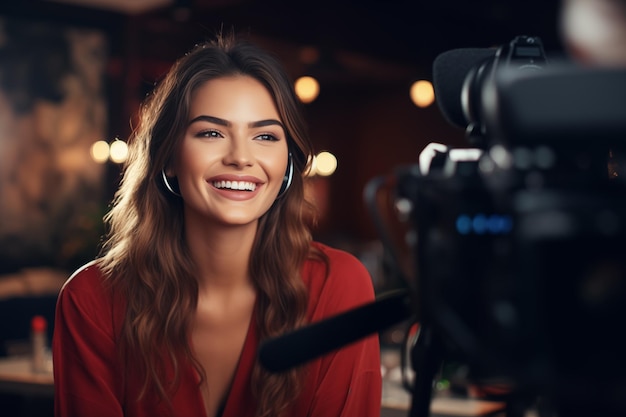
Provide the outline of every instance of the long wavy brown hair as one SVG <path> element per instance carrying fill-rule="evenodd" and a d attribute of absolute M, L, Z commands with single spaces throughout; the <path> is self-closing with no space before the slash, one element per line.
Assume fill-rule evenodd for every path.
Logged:
<path fill-rule="evenodd" d="M 160 171 L 173 160 L 187 125 L 191 100 L 194 92 L 207 81 L 221 77 L 240 75 L 253 77 L 264 85 L 272 96 L 287 132 L 288 146 L 293 156 L 295 172 L 291 186 L 260 219 L 249 268 L 257 293 L 255 317 L 261 339 L 281 334 L 304 324 L 307 305 L 307 291 L 300 277 L 301 266 L 308 257 L 325 258 L 311 249 L 311 227 L 315 210 L 304 198 L 304 173 L 312 152 L 301 109 L 294 93 L 292 84 L 279 62 L 270 54 L 231 33 L 197 46 L 176 62 L 141 106 L 138 124 L 129 140 L 129 157 L 125 165 L 121 182 L 106 219 L 107 233 L 98 262 L 110 284 L 127 298 L 127 311 L 120 337 L 122 355 L 142 372 L 145 380 L 141 394 L 154 389 L 165 401 L 177 387 L 183 363 L 191 363 L 204 378 L 204 371 L 193 355 L 188 336 L 197 305 L 198 289 L 194 265 L 184 239 L 183 201 L 164 187 Z M 303 368 L 279 374 L 269 374 L 257 363 L 253 372 L 252 387 L 258 407 L 258 416 L 279 416 L 300 393 Z M 165 362 L 173 364 L 174 382 L 165 381 Z"/>

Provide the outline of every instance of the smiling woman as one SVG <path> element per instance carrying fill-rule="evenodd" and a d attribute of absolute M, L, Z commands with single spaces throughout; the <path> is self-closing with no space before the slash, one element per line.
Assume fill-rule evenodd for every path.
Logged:
<path fill-rule="evenodd" d="M 277 61 L 253 45 L 229 35 L 198 46 L 179 60 L 142 107 L 140 124 L 129 141 L 129 153 L 121 184 L 107 218 L 108 232 L 99 258 L 75 272 L 60 292 L 53 344 L 56 416 L 195 416 L 220 417 L 307 416 L 315 417 L 380 416 L 381 389 L 379 340 L 376 334 L 285 373 L 271 374 L 257 362 L 257 347 L 264 340 L 372 301 L 375 293 L 367 269 L 351 254 L 312 241 L 310 227 L 315 218 L 313 208 L 304 198 L 304 177 L 313 154 L 293 85 Z"/>
<path fill-rule="evenodd" d="M 260 82 L 251 76 L 237 75 L 218 78 L 207 82 L 194 93 L 190 108 L 190 123 L 179 146 L 177 157 L 166 171 L 177 178 L 181 195 L 185 201 L 186 230 L 188 234 L 200 230 L 208 234 L 215 221 L 222 225 L 254 223 L 254 230 L 258 220 L 276 200 L 286 172 L 288 159 L 288 147 L 286 135 L 271 94 Z"/>

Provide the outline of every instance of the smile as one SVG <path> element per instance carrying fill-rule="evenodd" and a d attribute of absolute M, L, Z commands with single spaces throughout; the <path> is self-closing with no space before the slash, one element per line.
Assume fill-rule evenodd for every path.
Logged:
<path fill-rule="evenodd" d="M 252 182 L 242 181 L 215 181 L 211 184 L 215 187 L 219 189 L 228 189 L 240 191 L 254 191 L 256 188 L 256 184 Z"/>

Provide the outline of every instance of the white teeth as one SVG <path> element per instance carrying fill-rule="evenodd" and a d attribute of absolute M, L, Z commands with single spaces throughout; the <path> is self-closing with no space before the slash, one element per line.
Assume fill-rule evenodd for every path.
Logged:
<path fill-rule="evenodd" d="M 256 188 L 256 184 L 251 182 L 241 181 L 214 181 L 213 184 L 216 188 L 237 190 L 254 191 Z"/>

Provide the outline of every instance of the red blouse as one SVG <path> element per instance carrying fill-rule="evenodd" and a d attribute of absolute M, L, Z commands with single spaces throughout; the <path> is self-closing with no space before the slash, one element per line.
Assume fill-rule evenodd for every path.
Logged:
<path fill-rule="evenodd" d="M 67 282 L 59 295 L 54 329 L 53 348 L 56 416 L 127 417 L 154 417 L 171 415 L 185 417 L 206 416 L 203 401 L 198 385 L 198 376 L 192 366 L 183 367 L 180 387 L 172 398 L 172 409 L 155 395 L 148 394 L 138 401 L 139 377 L 132 369 L 123 369 L 119 362 L 117 340 L 124 313 L 123 302 L 102 287 L 102 275 L 93 263 L 80 268 Z M 382 387 L 378 335 L 374 335 L 309 362 L 303 391 L 288 414 L 289 417 L 380 417 Z M 365 267 L 351 254 L 316 243 L 327 254 L 330 262 L 330 275 L 325 277 L 325 265 L 315 261 L 307 261 L 302 268 L 302 277 L 309 290 L 308 320 L 314 322 L 374 300 L 373 284 Z M 254 318 L 251 322 L 233 382 L 222 417 L 254 417 L 255 407 L 251 392 L 251 374 L 259 343 Z"/>

